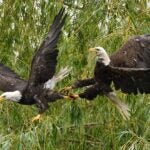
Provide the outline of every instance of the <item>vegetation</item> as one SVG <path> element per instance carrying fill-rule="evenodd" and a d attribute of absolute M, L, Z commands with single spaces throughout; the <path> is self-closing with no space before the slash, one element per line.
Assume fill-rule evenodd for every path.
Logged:
<path fill-rule="evenodd" d="M 59 60 L 57 68 L 68 65 L 73 67 L 71 75 L 58 85 L 55 89 L 60 89 L 65 86 L 70 84 L 78 78 L 83 78 L 91 76 L 94 64 L 94 57 L 89 56 L 87 49 L 91 47 L 100 45 L 106 49 L 110 54 L 118 49 L 129 37 L 133 35 L 150 33 L 150 8 L 148 0 L 94 0 L 90 1 L 84 0 L 66 0 L 62 1 L 48 0 L 30 0 L 26 1 L 18 0 L 0 0 L 0 58 L 1 62 L 6 64 L 13 69 L 24 78 L 28 78 L 31 62 L 35 49 L 39 46 L 55 16 L 64 3 L 67 8 L 68 16 L 63 32 L 62 36 L 59 42 Z M 0 149 L 5 150 L 27 150 L 31 149 L 44 150 L 75 150 L 79 149 L 96 150 L 108 150 L 112 149 L 133 150 L 148 150 L 150 147 L 150 95 L 127 96 L 118 91 L 117 95 L 131 107 L 131 119 L 128 121 L 124 121 L 116 109 L 108 99 L 104 97 L 97 97 L 94 101 L 90 102 L 85 100 L 69 101 L 61 100 L 50 104 L 49 110 L 43 115 L 43 119 L 39 122 L 35 123 L 31 123 L 31 118 L 37 114 L 36 108 L 17 104 L 6 101 L 0 105 Z M 74 92 L 81 92 L 81 89 Z"/>

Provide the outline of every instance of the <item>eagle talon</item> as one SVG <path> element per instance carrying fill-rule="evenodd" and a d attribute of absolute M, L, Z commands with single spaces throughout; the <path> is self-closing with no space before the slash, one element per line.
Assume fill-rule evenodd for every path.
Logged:
<path fill-rule="evenodd" d="M 69 87 L 65 87 L 59 91 L 62 93 L 67 94 L 69 93 L 69 91 L 73 88 L 71 86 L 67 86 Z"/>
<path fill-rule="evenodd" d="M 41 115 L 39 113 L 38 115 L 32 118 L 32 123 L 38 120 L 38 122 L 41 118 Z"/>
<path fill-rule="evenodd" d="M 78 96 L 80 95 L 75 94 L 71 94 L 67 96 L 62 97 L 65 99 L 69 99 L 74 100 L 80 97 Z"/>
<path fill-rule="evenodd" d="M 70 98 L 75 100 L 75 99 L 79 98 L 79 95 L 77 94 L 70 94 L 69 96 Z"/>

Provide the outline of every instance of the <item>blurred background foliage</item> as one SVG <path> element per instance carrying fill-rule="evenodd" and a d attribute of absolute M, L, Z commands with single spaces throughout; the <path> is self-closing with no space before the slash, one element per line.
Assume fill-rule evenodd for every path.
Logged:
<path fill-rule="evenodd" d="M 87 53 L 88 48 L 95 46 L 103 46 L 110 54 L 117 50 L 130 36 L 141 34 L 146 34 L 150 33 L 150 1 L 148 0 L 87 0 L 0 0 L 0 61 L 13 69 L 22 77 L 27 79 L 29 74 L 31 61 L 35 51 L 39 46 L 42 40 L 45 36 L 54 17 L 62 6 L 65 6 L 68 17 L 62 32 L 62 35 L 58 45 L 59 49 L 59 61 L 56 69 L 67 65 L 73 67 L 71 75 L 58 85 L 55 89 L 59 89 L 64 86 L 69 85 L 78 78 L 83 78 L 91 76 L 94 68 L 95 61 L 94 60 L 95 56 Z M 38 123 L 31 124 L 31 118 L 36 115 L 36 108 L 12 103 L 7 101 L 0 105 L 0 149 L 4 150 L 38 149 L 48 150 L 53 149 L 60 149 L 64 150 L 69 149 L 88 149 L 92 150 L 115 149 L 131 150 L 138 149 L 148 150 L 150 146 L 150 96 L 146 95 L 130 96 L 125 95 L 118 92 L 117 94 L 130 106 L 132 115 L 130 121 L 124 121 L 113 105 L 104 97 L 97 97 L 94 101 L 90 102 L 83 100 L 79 100 L 74 102 L 61 100 L 55 103 L 50 104 L 49 110 L 43 115 L 43 119 Z M 75 91 L 80 93 L 80 90 Z"/>

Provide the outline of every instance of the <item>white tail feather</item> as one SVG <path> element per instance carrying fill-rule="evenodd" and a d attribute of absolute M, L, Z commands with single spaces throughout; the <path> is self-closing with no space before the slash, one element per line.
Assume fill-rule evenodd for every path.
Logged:
<path fill-rule="evenodd" d="M 55 85 L 60 81 L 69 75 L 70 72 L 72 68 L 68 68 L 68 66 L 64 68 L 61 68 L 57 75 L 55 75 L 44 84 L 44 88 L 49 89 L 54 89 Z"/>
<path fill-rule="evenodd" d="M 113 103 L 116 107 L 122 116 L 124 120 L 129 120 L 130 118 L 130 109 L 125 103 L 121 102 L 114 92 L 110 92 L 110 93 L 106 95 Z"/>

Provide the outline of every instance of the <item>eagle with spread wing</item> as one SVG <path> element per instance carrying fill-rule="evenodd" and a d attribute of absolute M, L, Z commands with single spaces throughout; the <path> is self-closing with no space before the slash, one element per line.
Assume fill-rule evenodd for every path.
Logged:
<path fill-rule="evenodd" d="M 43 41 L 38 50 L 36 51 L 34 56 L 32 60 L 31 68 L 29 77 L 28 81 L 23 79 L 13 71 L 12 70 L 1 63 L 0 66 L 0 90 L 4 92 L 0 97 L 1 102 L 4 98 L 5 99 L 16 102 L 20 104 L 29 105 L 36 104 L 39 110 L 39 113 L 32 121 L 39 119 L 41 115 L 48 107 L 48 102 L 52 102 L 57 100 L 58 99 L 63 99 L 70 98 L 54 90 L 56 83 L 60 81 L 69 74 L 70 70 L 70 69 L 66 67 L 60 70 L 60 71 L 56 76 L 55 74 L 57 62 L 58 50 L 57 45 L 61 32 L 61 30 L 65 22 L 66 16 L 66 14 L 64 14 L 65 10 L 63 7 L 55 17 L 54 20 L 46 37 Z"/>
<path fill-rule="evenodd" d="M 104 95 L 108 97 L 115 105 L 119 111 L 122 115 L 124 119 L 128 119 L 130 116 L 129 110 L 130 112 L 130 110 L 128 106 L 119 100 L 119 99 L 116 95 L 114 89 L 113 91 L 112 84 L 113 84 L 116 90 L 121 90 L 122 92 L 127 94 L 150 93 L 150 35 L 138 35 L 140 36 L 135 36 L 129 39 L 118 51 L 114 53 L 109 57 L 105 50 L 101 47 L 99 47 L 91 48 L 90 51 L 95 51 L 97 55 L 97 59 L 96 64 L 94 71 L 94 77 L 82 80 L 78 80 L 70 87 L 66 87 L 67 90 L 78 88 L 87 87 L 85 91 L 83 93 L 77 94 L 72 94 L 73 99 L 74 98 L 79 98 L 77 97 L 84 98 L 89 100 L 93 100 L 97 95 Z"/>

